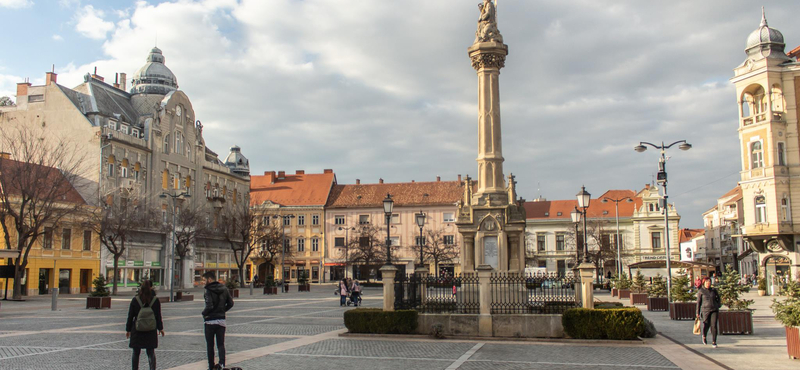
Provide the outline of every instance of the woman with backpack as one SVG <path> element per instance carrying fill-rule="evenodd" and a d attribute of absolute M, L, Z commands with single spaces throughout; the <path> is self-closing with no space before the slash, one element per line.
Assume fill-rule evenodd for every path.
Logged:
<path fill-rule="evenodd" d="M 164 335 L 160 301 L 156 297 L 150 280 L 144 280 L 141 285 L 137 294 L 132 300 L 129 309 L 126 325 L 126 338 L 130 338 L 129 347 L 133 349 L 132 362 L 132 369 L 139 370 L 139 360 L 142 348 L 146 350 L 150 370 L 156 370 L 156 359 L 154 350 L 158 347 L 158 334 Z"/>

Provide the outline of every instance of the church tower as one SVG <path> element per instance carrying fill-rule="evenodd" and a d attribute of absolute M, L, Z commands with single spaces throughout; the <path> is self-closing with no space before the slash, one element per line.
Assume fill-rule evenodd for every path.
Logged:
<path fill-rule="evenodd" d="M 525 227 L 525 209 L 517 203 L 514 177 L 510 174 L 507 186 L 504 180 L 500 112 L 499 77 L 508 49 L 497 27 L 495 6 L 491 0 L 484 0 L 480 6 L 480 15 L 475 41 L 468 51 L 473 67 L 477 71 L 478 83 L 478 172 L 477 185 L 468 176 L 465 182 L 465 193 L 459 204 L 459 213 L 456 223 L 462 236 L 461 257 L 463 271 L 474 271 L 478 265 L 488 265 L 498 271 L 524 271 L 525 263 L 524 235 Z"/>
<path fill-rule="evenodd" d="M 800 203 L 800 149 L 797 108 L 800 101 L 800 66 L 794 58 L 786 54 L 784 38 L 779 30 L 769 27 L 763 11 L 759 27 L 748 36 L 746 43 L 746 60 L 734 70 L 734 76 L 731 80 L 736 88 L 739 117 L 739 133 L 742 167 L 740 184 L 743 192 L 743 208 L 744 220 L 740 230 L 753 251 L 758 254 L 760 276 L 766 276 L 770 282 L 775 274 L 785 274 L 791 271 L 792 276 L 797 276 L 800 259 L 798 248 L 800 241 L 800 220 L 794 221 L 793 214 L 800 216 L 800 209 L 793 206 Z"/>

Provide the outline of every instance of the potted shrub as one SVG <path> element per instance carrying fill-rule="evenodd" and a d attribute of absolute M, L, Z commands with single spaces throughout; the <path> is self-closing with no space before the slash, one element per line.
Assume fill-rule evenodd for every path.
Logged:
<path fill-rule="evenodd" d="M 667 311 L 669 308 L 669 302 L 667 296 L 667 289 L 665 281 L 659 273 L 653 279 L 647 290 L 648 295 L 647 302 L 647 311 Z"/>
<path fill-rule="evenodd" d="M 86 307 L 87 309 L 92 308 L 98 309 L 107 308 L 111 309 L 111 299 L 110 294 L 108 290 L 105 285 L 105 279 L 103 275 L 100 275 L 92 281 L 94 289 L 87 298 Z"/>
<path fill-rule="evenodd" d="M 618 288 L 617 286 L 619 278 L 619 274 L 615 273 L 610 280 L 611 290 L 611 296 L 613 297 L 617 297 L 618 295 Z"/>
<path fill-rule="evenodd" d="M 749 291 L 750 287 L 745 284 L 740 284 L 741 278 L 738 272 L 731 267 L 727 267 L 726 271 L 718 282 L 717 288 L 723 305 L 728 307 L 728 310 L 721 310 L 719 313 L 719 330 L 721 334 L 753 334 L 752 312 L 748 307 L 755 302 L 752 300 L 741 299 L 741 294 Z"/>
<path fill-rule="evenodd" d="M 239 291 L 237 282 L 234 280 L 228 280 L 225 284 L 230 293 L 233 298 L 238 298 L 239 296 Z"/>
<path fill-rule="evenodd" d="M 629 299 L 631 291 L 630 289 L 632 284 L 631 280 L 626 276 L 628 275 L 623 273 L 620 277 L 618 281 L 617 280 L 618 295 L 620 299 Z"/>
<path fill-rule="evenodd" d="M 787 344 L 787 348 L 790 358 L 796 359 L 800 358 L 800 283 L 796 280 L 792 280 L 787 283 L 785 291 L 786 298 L 782 302 L 774 298 L 771 307 L 775 315 L 775 319 L 781 323 L 785 328 Z"/>
<path fill-rule="evenodd" d="M 691 280 L 684 269 L 678 271 L 678 276 L 673 281 L 670 293 L 672 301 L 669 305 L 670 318 L 674 320 L 693 320 L 696 316 L 696 296 L 694 292 L 690 290 Z"/>
<path fill-rule="evenodd" d="M 310 285 L 308 282 L 308 272 L 306 271 L 301 271 L 298 275 L 298 291 L 301 291 L 310 292 Z"/>
<path fill-rule="evenodd" d="M 647 305 L 647 284 L 644 277 L 641 273 L 640 269 L 637 269 L 636 274 L 633 279 L 631 284 L 630 303 L 632 305 Z"/>
<path fill-rule="evenodd" d="M 264 292 L 264 294 L 268 294 L 273 295 L 277 294 L 277 289 L 276 282 L 273 276 L 268 275 L 265 279 Z"/>
<path fill-rule="evenodd" d="M 757 281 L 758 287 L 758 295 L 761 296 L 765 296 L 767 292 L 767 283 L 766 279 L 762 276 L 758 277 Z"/>

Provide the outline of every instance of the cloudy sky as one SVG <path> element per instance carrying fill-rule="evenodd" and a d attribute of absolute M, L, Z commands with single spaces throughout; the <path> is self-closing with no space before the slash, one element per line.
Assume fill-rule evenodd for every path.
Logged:
<path fill-rule="evenodd" d="M 0 56 L 0 95 L 13 95 L 16 83 L 27 77 L 35 84 L 41 83 L 53 64 L 62 85 L 72 87 L 82 82 L 82 76 L 94 68 L 109 81 L 117 71 L 132 75 L 144 62 L 149 50 L 156 42 L 204 125 L 207 144 L 221 154 L 236 143 L 251 160 L 253 174 L 269 170 L 321 172 L 325 167 L 334 169 L 340 183 L 402 181 L 454 180 L 458 174 L 476 174 L 477 110 L 477 81 L 467 53 L 475 32 L 479 0 L 244 0 L 168 1 L 0 0 L 0 28 L 6 46 Z M 745 39 L 760 24 L 760 6 L 765 4 L 769 24 L 784 33 L 788 50 L 800 45 L 800 1 L 752 1 L 499 0 L 498 11 L 499 28 L 510 50 L 501 78 L 505 171 L 517 175 L 520 195 L 526 198 L 572 199 L 583 183 L 594 196 L 608 189 L 639 189 L 651 180 L 657 165 L 658 152 L 635 153 L 632 149 L 639 141 L 668 142 L 685 139 L 695 146 L 689 152 L 669 151 L 670 195 L 682 217 L 681 227 L 702 227 L 701 213 L 715 204 L 715 199 L 736 185 L 740 167 L 735 93 L 729 81 L 733 68 L 743 62 Z"/>

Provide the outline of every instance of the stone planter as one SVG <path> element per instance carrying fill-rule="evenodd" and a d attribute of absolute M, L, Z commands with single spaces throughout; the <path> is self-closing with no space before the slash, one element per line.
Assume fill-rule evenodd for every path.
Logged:
<path fill-rule="evenodd" d="M 298 291 L 301 292 L 305 291 L 306 292 L 310 292 L 310 284 L 306 284 L 302 285 L 298 285 Z"/>
<path fill-rule="evenodd" d="M 616 288 L 612 288 L 611 291 L 611 296 L 613 297 L 617 297 L 618 295 L 618 289 Z"/>
<path fill-rule="evenodd" d="M 87 296 L 86 309 L 93 308 L 98 309 L 107 308 L 111 309 L 111 297 L 90 297 L 92 296 L 88 297 Z"/>
<path fill-rule="evenodd" d="M 747 310 L 743 311 L 719 311 L 719 332 L 724 335 L 733 334 L 747 334 L 749 335 L 753 333 L 753 329 L 752 312 Z"/>
<path fill-rule="evenodd" d="M 633 305 L 646 305 L 647 303 L 647 293 L 631 293 L 630 296 L 630 304 Z"/>
<path fill-rule="evenodd" d="M 274 295 L 278 293 L 278 291 L 277 287 L 273 286 L 271 287 L 265 286 L 263 289 L 263 294 L 272 295 Z"/>
<path fill-rule="evenodd" d="M 194 300 L 193 295 L 187 294 L 182 293 L 184 292 L 176 292 L 175 295 L 175 301 L 192 301 Z"/>
<path fill-rule="evenodd" d="M 239 289 L 233 289 L 231 292 L 231 296 L 234 298 L 238 298 L 239 296 Z"/>
<path fill-rule="evenodd" d="M 630 297 L 630 293 L 631 293 L 630 289 L 619 289 L 618 292 L 619 295 L 619 299 L 629 299 Z"/>
<path fill-rule="evenodd" d="M 796 359 L 800 358 L 800 328 L 796 327 L 785 327 L 786 333 L 787 347 L 789 358 Z"/>
<path fill-rule="evenodd" d="M 759 296 L 765 296 L 766 294 L 766 290 L 759 290 L 757 291 Z"/>
<path fill-rule="evenodd" d="M 696 302 L 674 302 L 669 304 L 670 319 L 675 320 L 692 320 L 696 318 Z"/>
<path fill-rule="evenodd" d="M 664 297 L 657 298 L 653 297 L 649 297 L 646 304 L 648 311 L 669 311 L 669 305 L 668 298 Z"/>

